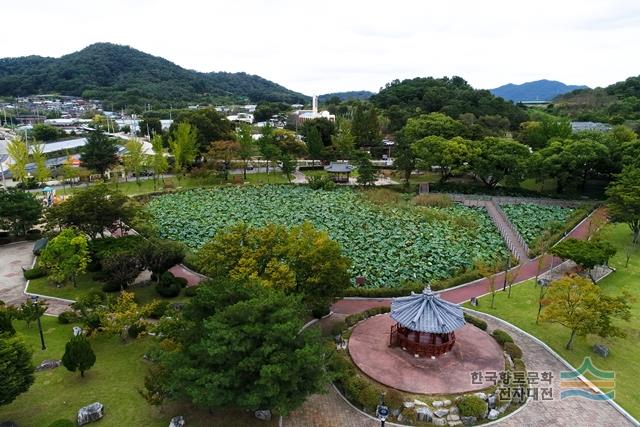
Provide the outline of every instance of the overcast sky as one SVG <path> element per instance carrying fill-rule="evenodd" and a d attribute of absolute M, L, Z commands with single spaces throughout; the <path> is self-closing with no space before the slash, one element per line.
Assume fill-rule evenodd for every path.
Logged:
<path fill-rule="evenodd" d="M 576 84 L 604 86 L 640 73 L 640 0 L 559 0 L 512 1 L 489 0 L 423 1 L 388 0 L 258 1 L 248 0 L 202 1 L 184 0 L 115 0 L 103 1 L 31 0 L 27 1 L 2 1 L 0 26 L 4 41 L 0 46 L 0 57 L 29 55 L 60 56 L 80 49 L 94 42 L 110 42 L 127 45 L 170 60 L 183 67 L 200 71 L 243 71 L 262 76 L 294 90 L 309 94 L 351 90 L 377 90 L 390 80 L 425 76 L 460 75 L 477 88 L 491 88 L 511 82 L 518 83 L 545 78 Z"/>

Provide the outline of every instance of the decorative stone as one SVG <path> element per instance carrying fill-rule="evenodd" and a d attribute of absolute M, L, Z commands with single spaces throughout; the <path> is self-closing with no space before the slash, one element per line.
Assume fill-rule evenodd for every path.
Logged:
<path fill-rule="evenodd" d="M 271 411 L 269 410 L 257 410 L 259 411 L 255 411 L 254 415 L 257 419 L 265 421 L 270 421 L 272 417 Z"/>
<path fill-rule="evenodd" d="M 56 360 L 48 359 L 43 361 L 36 367 L 36 371 L 40 371 L 44 370 L 53 369 L 59 367 L 61 364 L 61 360 Z"/>
<path fill-rule="evenodd" d="M 596 344 L 592 346 L 592 351 L 598 355 L 604 358 L 608 357 L 609 351 L 609 350 L 607 346 L 600 344 Z"/>
<path fill-rule="evenodd" d="M 505 403 L 497 408 L 497 410 L 499 413 L 503 413 L 508 409 L 509 405 L 509 403 Z"/>
<path fill-rule="evenodd" d="M 405 401 L 404 403 L 403 401 L 403 406 L 408 409 L 410 409 L 414 407 L 415 406 L 414 402 L 410 401 Z"/>
<path fill-rule="evenodd" d="M 434 412 L 434 415 L 441 418 L 449 414 L 449 410 L 447 409 L 439 409 Z"/>
<path fill-rule="evenodd" d="M 495 409 L 491 409 L 488 414 L 487 418 L 489 419 L 487 420 L 496 420 L 500 414 L 500 412 L 499 411 Z"/>
<path fill-rule="evenodd" d="M 461 417 L 461 422 L 466 426 L 472 426 L 476 424 L 478 420 L 477 421 L 477 417 L 473 416 L 465 416 Z"/>
<path fill-rule="evenodd" d="M 489 409 L 494 409 L 496 405 L 497 400 L 497 396 L 494 394 L 492 394 L 488 396 L 487 400 Z"/>
<path fill-rule="evenodd" d="M 443 402 L 443 406 L 450 406 L 452 404 L 451 400 L 444 400 Z"/>
<path fill-rule="evenodd" d="M 82 335 L 83 331 L 81 327 L 75 326 L 73 328 L 73 336 L 77 336 Z"/>
<path fill-rule="evenodd" d="M 459 415 L 459 408 L 456 406 L 454 406 L 449 409 L 450 413 L 450 414 Z"/>
<path fill-rule="evenodd" d="M 421 407 L 416 409 L 417 416 L 418 420 L 422 421 L 429 422 L 431 421 L 433 417 L 433 413 L 429 408 L 425 407 Z"/>
<path fill-rule="evenodd" d="M 170 422 L 169 427 L 183 427 L 185 424 L 185 420 L 183 416 L 175 416 L 177 417 L 173 417 Z"/>
<path fill-rule="evenodd" d="M 415 400 L 413 401 L 416 406 L 428 406 L 427 403 L 424 402 L 417 399 L 413 399 Z"/>
<path fill-rule="evenodd" d="M 481 392 L 476 392 L 478 393 L 473 394 L 477 397 L 483 400 L 485 400 L 487 399 L 487 395 L 485 393 Z"/>
<path fill-rule="evenodd" d="M 437 426 L 446 426 L 447 424 L 447 423 L 446 419 L 442 418 L 433 418 L 432 423 Z"/>
<path fill-rule="evenodd" d="M 446 417 L 448 421 L 460 421 L 460 417 L 458 415 L 450 414 Z"/>
<path fill-rule="evenodd" d="M 448 424 L 449 427 L 453 427 L 462 425 L 462 422 L 460 421 L 449 421 Z"/>
<path fill-rule="evenodd" d="M 432 404 L 433 407 L 436 408 L 440 408 L 444 406 L 444 403 L 441 401 L 433 401 Z"/>
<path fill-rule="evenodd" d="M 80 426 L 96 421 L 104 417 L 104 405 L 99 402 L 95 402 L 91 404 L 81 408 L 78 412 L 77 417 L 77 425 Z"/>

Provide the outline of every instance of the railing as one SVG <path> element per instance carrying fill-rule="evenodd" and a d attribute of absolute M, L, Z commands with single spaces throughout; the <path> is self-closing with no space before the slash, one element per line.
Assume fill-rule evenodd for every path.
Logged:
<path fill-rule="evenodd" d="M 417 355 L 423 357 L 438 357 L 450 351 L 455 343 L 455 335 L 452 333 L 448 334 L 448 341 L 437 344 L 425 343 L 408 337 L 404 332 L 404 328 L 398 328 L 398 324 L 391 326 L 390 341 L 390 346 L 393 347 L 399 346 L 405 351 L 413 355 Z M 417 332 L 412 332 L 415 334 L 420 334 Z"/>
<path fill-rule="evenodd" d="M 512 233 L 518 240 L 520 244 L 525 250 L 525 254 L 529 254 L 529 248 L 527 244 L 522 237 L 516 228 L 511 222 L 508 218 L 505 212 L 501 208 L 499 203 L 494 203 L 496 209 L 498 213 L 502 218 L 510 229 Z"/>

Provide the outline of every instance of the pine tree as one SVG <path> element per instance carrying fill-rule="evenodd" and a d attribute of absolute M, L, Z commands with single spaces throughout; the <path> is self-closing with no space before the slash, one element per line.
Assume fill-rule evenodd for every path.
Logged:
<path fill-rule="evenodd" d="M 81 377 L 84 377 L 84 372 L 90 369 L 95 364 L 96 358 L 95 354 L 92 349 L 90 344 L 84 335 L 79 335 L 71 338 L 65 347 L 65 352 L 62 358 L 62 363 L 70 372 L 80 371 Z"/>
<path fill-rule="evenodd" d="M 5 334 L 0 336 L 0 406 L 11 402 L 20 394 L 27 391 L 34 381 L 34 367 L 32 364 L 32 354 L 25 344 L 19 337 L 11 336 Z"/>

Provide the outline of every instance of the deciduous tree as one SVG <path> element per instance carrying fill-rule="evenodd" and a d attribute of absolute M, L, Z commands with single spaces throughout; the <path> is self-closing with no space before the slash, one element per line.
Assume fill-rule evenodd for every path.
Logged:
<path fill-rule="evenodd" d="M 78 232 L 72 228 L 64 228 L 62 232 L 48 243 L 41 254 L 40 261 L 49 272 L 49 275 L 56 283 L 63 284 L 71 279 L 74 286 L 77 286 L 77 277 L 81 274 L 85 272 L 89 261 L 89 256 L 87 239 L 83 233 Z"/>
<path fill-rule="evenodd" d="M 609 211 L 613 221 L 627 224 L 632 232 L 632 241 L 637 244 L 640 240 L 640 167 L 626 166 L 620 174 L 616 176 L 616 179 L 607 189 Z"/>
<path fill-rule="evenodd" d="M 183 171 L 183 170 L 193 162 L 197 153 L 197 148 L 196 143 L 198 139 L 198 133 L 188 122 L 178 123 L 176 128 L 172 131 L 169 143 L 170 150 L 173 155 L 175 160 L 174 166 L 175 174 L 180 175 Z"/>
<path fill-rule="evenodd" d="M 133 173 L 136 179 L 136 183 L 140 184 L 139 178 L 145 164 L 145 155 L 142 142 L 136 139 L 131 139 L 125 144 L 126 152 L 123 156 L 123 162 L 126 173 Z"/>
<path fill-rule="evenodd" d="M 540 319 L 547 322 L 557 323 L 570 329 L 571 334 L 566 346 L 568 350 L 572 349 L 575 336 L 583 336 L 587 334 L 596 334 L 602 337 L 625 337 L 625 332 L 611 321 L 615 318 L 627 321 L 631 318 L 630 308 L 631 296 L 625 293 L 617 297 L 606 295 L 599 287 L 588 280 L 577 276 L 561 278 L 551 283 L 544 302 L 544 309 Z"/>
<path fill-rule="evenodd" d="M 594 284 L 595 280 L 590 271 L 595 267 L 601 265 L 607 265 L 610 258 L 616 253 L 616 249 L 609 242 L 602 240 L 581 240 L 570 238 L 564 240 L 553 247 L 549 252 L 563 259 L 569 259 L 573 261 L 583 269 L 587 271 Z"/>
<path fill-rule="evenodd" d="M 35 224 L 39 222 L 42 212 L 42 205 L 35 197 L 32 193 L 25 192 L 13 189 L 5 191 L 0 191 L 0 228 L 7 230 L 19 236 L 23 235 Z"/>
<path fill-rule="evenodd" d="M 17 137 L 7 143 L 7 152 L 12 161 L 9 163 L 8 167 L 14 181 L 18 181 L 22 182 L 26 179 L 27 175 L 26 167 L 29 161 L 29 151 L 26 142 L 20 138 Z"/>

